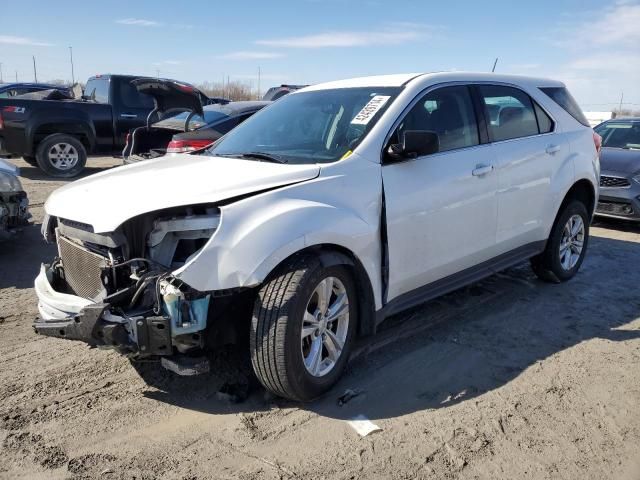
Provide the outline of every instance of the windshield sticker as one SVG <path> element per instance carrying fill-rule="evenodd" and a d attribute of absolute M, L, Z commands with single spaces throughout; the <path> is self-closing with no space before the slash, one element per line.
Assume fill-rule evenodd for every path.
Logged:
<path fill-rule="evenodd" d="M 375 115 L 387 102 L 390 98 L 390 96 L 377 95 L 372 98 L 362 109 L 354 118 L 351 122 L 351 124 L 358 125 L 367 125 L 370 121 Z"/>

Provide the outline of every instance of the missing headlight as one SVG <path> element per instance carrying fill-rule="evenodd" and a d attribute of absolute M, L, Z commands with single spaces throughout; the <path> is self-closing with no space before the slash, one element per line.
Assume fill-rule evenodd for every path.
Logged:
<path fill-rule="evenodd" d="M 195 253 L 202 248 L 215 231 L 220 222 L 220 211 L 216 208 L 208 208 L 204 214 L 194 214 L 188 210 L 186 216 L 177 216 L 166 218 L 159 218 L 154 221 L 152 230 L 147 237 L 147 246 L 149 250 L 149 257 L 156 262 L 171 268 L 180 268 Z"/>

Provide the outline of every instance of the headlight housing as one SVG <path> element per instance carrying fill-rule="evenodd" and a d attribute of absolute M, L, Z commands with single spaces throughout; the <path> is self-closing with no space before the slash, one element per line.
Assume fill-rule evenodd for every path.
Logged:
<path fill-rule="evenodd" d="M 23 190 L 22 185 L 18 177 L 10 173 L 0 171 L 0 192 L 9 193 L 18 192 Z"/>

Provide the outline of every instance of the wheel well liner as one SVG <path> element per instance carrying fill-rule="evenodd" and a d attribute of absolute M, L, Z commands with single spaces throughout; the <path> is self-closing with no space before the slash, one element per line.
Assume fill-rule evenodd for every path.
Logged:
<path fill-rule="evenodd" d="M 582 179 L 574 183 L 565 196 L 559 210 L 557 216 L 561 212 L 564 206 L 571 200 L 576 199 L 584 203 L 589 214 L 593 215 L 595 207 L 595 189 L 592 183 L 586 179 Z"/>

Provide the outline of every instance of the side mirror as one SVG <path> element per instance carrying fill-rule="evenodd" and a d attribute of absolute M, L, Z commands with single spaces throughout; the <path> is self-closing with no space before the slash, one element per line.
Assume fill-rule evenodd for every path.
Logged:
<path fill-rule="evenodd" d="M 434 131 L 410 130 L 403 133 L 403 140 L 401 144 L 396 144 L 390 145 L 387 151 L 388 156 L 393 160 L 410 159 L 439 152 L 439 137 Z"/>

